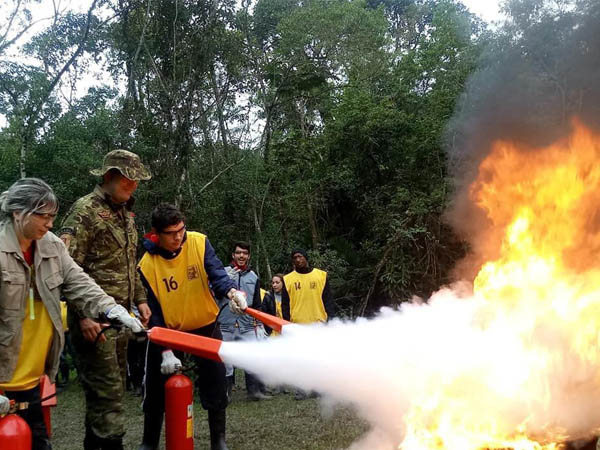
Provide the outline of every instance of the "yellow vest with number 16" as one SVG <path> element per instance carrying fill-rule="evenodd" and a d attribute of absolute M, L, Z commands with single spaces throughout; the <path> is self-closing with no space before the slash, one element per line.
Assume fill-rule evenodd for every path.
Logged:
<path fill-rule="evenodd" d="M 165 322 L 168 328 L 184 331 L 188 331 L 203 327 L 215 321 L 219 310 L 209 288 L 207 275 L 204 266 L 204 257 L 206 236 L 196 232 L 187 232 L 187 238 L 183 245 L 181 252 L 174 259 L 166 259 L 159 255 L 153 255 L 147 252 L 140 261 L 139 268 L 160 304 Z"/>

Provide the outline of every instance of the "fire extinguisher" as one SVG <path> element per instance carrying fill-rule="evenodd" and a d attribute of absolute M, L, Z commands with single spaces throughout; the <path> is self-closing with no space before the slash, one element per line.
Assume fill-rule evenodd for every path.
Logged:
<path fill-rule="evenodd" d="M 166 450 L 193 450 L 194 446 L 193 405 L 193 385 L 191 380 L 186 376 L 182 374 L 175 374 L 168 379 L 165 385 L 165 424 Z"/>
<path fill-rule="evenodd" d="M 32 434 L 29 426 L 24 419 L 15 413 L 16 410 L 14 401 L 11 401 L 11 410 L 9 414 L 0 418 L 0 448 L 4 449 L 19 450 L 31 450 L 32 444 Z"/>

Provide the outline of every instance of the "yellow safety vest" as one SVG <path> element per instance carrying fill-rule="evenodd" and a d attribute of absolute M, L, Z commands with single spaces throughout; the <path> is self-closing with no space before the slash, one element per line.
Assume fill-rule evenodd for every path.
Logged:
<path fill-rule="evenodd" d="M 184 331 L 192 330 L 203 327 L 215 321 L 219 310 L 208 285 L 208 277 L 204 267 L 204 259 L 206 236 L 196 232 L 187 232 L 187 238 L 179 254 L 174 259 L 168 259 L 156 254 L 145 253 L 138 266 L 160 304 L 165 322 L 168 328 Z"/>
<path fill-rule="evenodd" d="M 290 318 L 293 323 L 310 323 L 318 321 L 327 321 L 327 314 L 323 303 L 322 296 L 326 282 L 327 277 L 327 273 L 319 269 L 313 269 L 310 273 L 302 274 L 294 271 L 284 276 L 285 287 L 288 293 L 290 301 Z"/>

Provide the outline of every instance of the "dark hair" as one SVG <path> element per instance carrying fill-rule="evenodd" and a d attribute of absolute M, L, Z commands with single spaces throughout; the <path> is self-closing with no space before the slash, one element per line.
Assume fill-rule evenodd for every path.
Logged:
<path fill-rule="evenodd" d="M 158 233 L 170 226 L 175 225 L 181 222 L 185 222 L 185 216 L 176 206 L 168 203 L 161 203 L 152 211 L 151 221 L 151 225 Z"/>
<path fill-rule="evenodd" d="M 242 249 L 247 250 L 249 254 L 250 252 L 250 247 L 251 247 L 249 243 L 244 241 L 238 241 L 234 243 L 232 247 L 232 253 L 235 253 L 236 248 L 238 247 Z"/>

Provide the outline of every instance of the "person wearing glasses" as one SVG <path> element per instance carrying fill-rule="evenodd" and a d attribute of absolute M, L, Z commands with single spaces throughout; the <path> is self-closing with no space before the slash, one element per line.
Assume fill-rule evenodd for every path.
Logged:
<path fill-rule="evenodd" d="M 184 214 L 175 206 L 167 203 L 161 203 L 153 210 L 151 219 L 152 229 L 145 237 L 143 244 L 146 251 L 138 266 L 142 282 L 147 290 L 148 303 L 152 312 L 149 327 L 159 326 L 218 339 L 223 339 L 217 323 L 219 309 L 212 293 L 218 298 L 226 297 L 230 299 L 242 297 L 244 293 L 236 289 L 235 283 L 231 280 L 207 237 L 200 233 L 186 230 Z M 172 350 L 149 342 L 148 346 L 144 382 L 144 399 L 143 404 L 144 418 L 143 439 L 139 450 L 154 450 L 158 448 L 164 414 L 164 384 L 170 375 L 181 369 L 181 360 Z M 227 395 L 226 390 L 225 366 L 221 363 L 194 356 L 197 381 L 202 407 L 208 411 L 211 450 L 227 450 L 225 439 Z"/>
<path fill-rule="evenodd" d="M 114 150 L 105 155 L 102 168 L 89 171 L 94 175 L 101 177 L 101 183 L 89 194 L 77 200 L 70 209 L 59 233 L 74 260 L 110 295 L 129 312 L 136 305 L 142 323 L 146 324 L 150 315 L 150 310 L 146 303 L 146 296 L 137 271 L 137 247 L 138 237 L 132 209 L 134 201 L 133 195 L 140 180 L 150 180 L 150 173 L 141 162 L 139 156 L 126 150 Z M 86 401 L 84 450 L 122 450 L 125 430 L 125 418 L 123 402 L 127 369 L 127 348 L 129 335 L 112 329 L 99 335 L 103 327 L 79 308 L 71 306 L 68 311 L 68 323 Z"/>
<path fill-rule="evenodd" d="M 34 178 L 23 178 L 15 183 L 0 196 L 0 390 L 4 392 L 0 397 L 0 416 L 7 413 L 8 399 L 15 400 L 18 413 L 24 418 L 32 430 L 32 450 L 46 450 L 51 449 L 40 402 L 40 379 L 45 373 L 53 382 L 57 373 L 64 341 L 63 324 L 61 314 L 61 298 L 65 298 L 70 306 L 76 308 L 88 317 L 105 321 L 114 319 L 137 333 L 142 332 L 142 324 L 119 305 L 94 282 L 69 255 L 60 239 L 48 231 L 52 228 L 58 209 L 58 201 L 51 188 L 44 181 Z"/>

